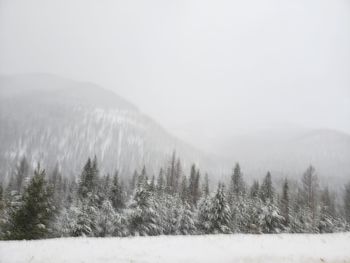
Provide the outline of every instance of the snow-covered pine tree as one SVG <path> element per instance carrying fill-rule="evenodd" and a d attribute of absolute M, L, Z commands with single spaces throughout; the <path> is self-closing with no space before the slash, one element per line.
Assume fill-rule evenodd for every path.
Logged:
<path fill-rule="evenodd" d="M 148 182 L 148 176 L 146 168 L 146 166 L 144 165 L 137 179 L 137 188 L 141 188 L 146 186 Z"/>
<path fill-rule="evenodd" d="M 116 224 L 115 220 L 117 216 L 112 204 L 109 200 L 105 200 L 102 204 L 101 208 L 99 209 L 97 214 L 96 231 L 98 237 L 108 237 L 112 236 L 115 232 Z"/>
<path fill-rule="evenodd" d="M 155 176 L 153 175 L 150 182 L 149 186 L 149 190 L 152 192 L 155 192 L 156 191 Z"/>
<path fill-rule="evenodd" d="M 136 190 L 134 197 L 133 202 L 130 206 L 131 211 L 130 218 L 129 222 L 130 222 L 129 228 L 132 235 L 138 235 L 145 236 L 150 235 L 150 236 L 154 235 L 158 235 L 162 233 L 162 229 L 161 229 L 159 220 L 159 216 L 154 208 L 153 197 L 146 187 L 140 185 Z"/>
<path fill-rule="evenodd" d="M 184 176 L 182 178 L 180 189 L 180 197 L 183 203 L 189 202 L 189 190 L 187 184 L 187 178 L 188 177 Z"/>
<path fill-rule="evenodd" d="M 194 200 L 194 195 L 195 189 L 194 191 L 195 186 L 196 176 L 196 167 L 194 163 L 191 167 L 190 175 L 189 180 L 189 186 L 188 184 L 189 192 L 190 204 L 193 205 L 194 205 L 195 201 Z"/>
<path fill-rule="evenodd" d="M 229 201 L 231 204 L 232 205 L 235 199 L 236 200 L 237 200 L 245 194 L 245 184 L 243 178 L 243 177 L 239 163 L 236 163 L 235 167 L 234 167 L 232 176 L 231 177 L 229 192 Z"/>
<path fill-rule="evenodd" d="M 231 212 L 229 204 L 226 198 L 225 192 L 223 184 L 219 184 L 218 187 L 217 191 L 211 202 L 211 206 L 209 214 L 209 219 L 211 222 L 211 232 L 214 233 L 231 233 Z"/>
<path fill-rule="evenodd" d="M 237 199 L 233 199 L 233 204 L 230 206 L 231 208 L 232 228 L 233 232 L 240 233 L 246 233 L 250 231 L 250 219 L 249 221 L 250 216 L 249 213 L 250 209 L 249 205 L 251 204 L 250 199 L 246 196 L 242 196 Z"/>
<path fill-rule="evenodd" d="M 347 185 L 346 183 L 344 194 L 344 200 L 343 198 L 344 206 L 345 218 L 348 224 L 350 225 L 350 183 L 348 183 Z"/>
<path fill-rule="evenodd" d="M 5 203 L 4 192 L 2 183 L 0 183 L 0 214 L 5 208 Z"/>
<path fill-rule="evenodd" d="M 125 207 L 125 200 L 124 191 L 122 187 L 122 185 L 119 179 L 119 176 L 118 171 L 116 171 L 113 177 L 111 189 L 110 194 L 109 200 L 110 199 L 114 208 L 114 209 L 119 210 Z"/>
<path fill-rule="evenodd" d="M 247 208 L 242 211 L 245 212 L 238 217 L 240 223 L 239 224 L 237 228 L 237 222 L 233 222 L 234 227 L 236 232 L 250 233 L 255 234 L 260 234 L 262 233 L 262 229 L 260 217 L 261 211 L 263 206 L 263 202 L 261 200 L 258 196 L 255 197 L 247 199 L 245 204 L 243 206 Z"/>
<path fill-rule="evenodd" d="M 283 216 L 284 220 L 284 224 L 286 228 L 289 227 L 290 219 L 290 205 L 289 188 L 289 184 L 287 179 L 285 179 L 283 186 L 282 192 L 282 196 L 280 202 L 280 207 L 281 215 Z"/>
<path fill-rule="evenodd" d="M 15 190 L 19 192 L 17 193 L 21 193 L 23 190 L 25 186 L 25 181 L 29 176 L 29 165 L 27 161 L 25 156 L 23 156 L 20 161 L 19 165 L 17 167 L 15 174 L 16 182 L 15 186 L 16 186 Z"/>
<path fill-rule="evenodd" d="M 233 232 L 247 232 L 248 223 L 247 219 L 248 203 L 248 199 L 246 195 L 246 185 L 243 178 L 243 174 L 240 167 L 239 163 L 236 163 L 235 167 L 234 167 L 230 182 L 230 185 L 228 193 L 228 201 L 230 205 L 232 223 L 231 227 Z"/>
<path fill-rule="evenodd" d="M 5 197 L 2 183 L 0 183 L 0 240 L 4 239 L 5 237 L 5 227 L 8 219 L 6 216 L 6 212 Z"/>
<path fill-rule="evenodd" d="M 73 236 L 86 236 L 91 237 L 96 236 L 98 235 L 97 224 L 98 211 L 97 207 L 95 207 L 91 201 L 87 199 L 80 201 L 78 201 L 76 207 L 72 208 L 77 210 L 76 211 L 76 220 L 72 226 L 72 229 L 70 229 L 72 237 Z"/>
<path fill-rule="evenodd" d="M 96 185 L 97 177 L 97 164 L 96 157 L 92 162 L 90 158 L 89 157 L 84 167 L 80 178 L 78 192 L 80 198 L 86 198 L 89 196 L 91 197 L 94 193 Z"/>
<path fill-rule="evenodd" d="M 34 174 L 23 194 L 21 205 L 13 214 L 11 219 L 12 223 L 12 227 L 9 233 L 11 239 L 38 239 L 48 237 L 50 233 L 51 229 L 50 230 L 52 219 L 56 209 L 53 204 L 52 195 L 53 197 L 52 190 L 48 185 L 45 179 L 45 170 L 41 170 L 39 163 L 34 173 Z"/>
<path fill-rule="evenodd" d="M 178 187 L 180 176 L 181 165 L 179 160 L 177 160 L 175 151 L 173 151 L 169 164 L 166 170 L 166 190 L 169 194 L 173 194 L 178 191 Z"/>
<path fill-rule="evenodd" d="M 260 211 L 259 217 L 260 225 L 261 229 L 263 233 L 278 233 L 282 232 L 285 228 L 284 227 L 284 217 L 280 215 L 280 212 L 278 208 L 274 203 L 270 202 L 266 203 L 265 202 Z"/>
<path fill-rule="evenodd" d="M 137 187 L 137 183 L 139 175 L 138 174 L 137 170 L 135 170 L 130 181 L 128 189 L 128 194 L 131 195 L 133 194 Z"/>
<path fill-rule="evenodd" d="M 168 235 L 173 235 L 179 233 L 180 222 L 181 218 L 181 214 L 183 207 L 183 203 L 179 195 L 174 195 L 166 194 L 160 197 L 162 198 L 157 198 L 157 205 L 156 209 L 158 216 L 159 214 L 159 219 L 161 227 L 163 234 Z"/>
<path fill-rule="evenodd" d="M 58 164 L 56 164 L 48 179 L 48 181 L 53 191 L 53 200 L 54 204 L 59 211 L 60 208 L 63 204 L 63 199 L 64 194 L 63 190 L 63 180 L 62 175 L 60 172 Z"/>
<path fill-rule="evenodd" d="M 205 197 L 205 196 L 200 199 L 198 206 L 197 219 L 197 229 L 200 234 L 208 234 L 211 232 L 212 226 L 212 222 L 210 216 L 212 204 L 211 206 L 211 197 L 209 196 Z"/>
<path fill-rule="evenodd" d="M 274 196 L 275 192 L 272 183 L 271 173 L 269 171 L 266 175 L 260 188 L 260 196 L 261 200 L 265 203 L 273 203 L 274 201 Z"/>
<path fill-rule="evenodd" d="M 181 214 L 181 217 L 179 227 L 179 233 L 183 235 L 192 235 L 196 234 L 197 230 L 196 228 L 195 215 L 190 205 L 186 202 L 187 203 L 184 203 Z"/>
<path fill-rule="evenodd" d="M 176 162 L 175 169 L 174 181 L 173 186 L 173 192 L 175 193 L 179 193 L 179 187 L 181 182 L 181 178 L 183 173 L 181 162 L 179 158 L 178 158 Z"/>
<path fill-rule="evenodd" d="M 200 189 L 200 174 L 199 170 L 197 170 L 194 164 L 191 167 L 190 177 L 189 182 L 189 190 L 190 204 L 194 206 L 197 206 L 197 203 L 201 196 Z"/>
<path fill-rule="evenodd" d="M 259 184 L 260 183 L 256 180 L 255 179 L 250 189 L 250 198 L 257 198 L 259 195 L 260 188 Z"/>
<path fill-rule="evenodd" d="M 208 196 L 210 192 L 209 185 L 209 177 L 207 173 L 206 172 L 204 179 L 203 189 L 202 191 L 204 196 Z"/>
<path fill-rule="evenodd" d="M 156 187 L 158 195 L 162 195 L 164 192 L 166 186 L 165 185 L 164 173 L 163 168 L 160 168 L 159 174 L 157 180 L 157 185 Z"/>
<path fill-rule="evenodd" d="M 307 232 L 318 232 L 317 224 L 319 213 L 318 203 L 319 201 L 319 187 L 318 178 L 314 167 L 310 165 L 304 173 L 302 179 L 302 187 L 300 192 L 303 204 L 304 204 L 303 210 L 304 216 L 304 221 L 307 227 Z"/>

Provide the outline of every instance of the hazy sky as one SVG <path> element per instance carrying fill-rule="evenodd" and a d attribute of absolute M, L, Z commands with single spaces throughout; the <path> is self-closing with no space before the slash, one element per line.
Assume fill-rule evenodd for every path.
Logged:
<path fill-rule="evenodd" d="M 94 1 L 82 0 L 30 0 L 0 0 L 0 73 L 49 72 L 78 80 L 91 81 L 113 90 L 138 106 L 141 110 L 154 118 L 173 133 L 188 140 L 210 142 L 209 138 L 217 138 L 231 134 L 264 127 L 290 125 L 313 127 L 325 127 L 350 132 L 350 0 L 274 0 L 270 1 L 256 0 L 227 1 L 187 0 L 98 0 Z"/>

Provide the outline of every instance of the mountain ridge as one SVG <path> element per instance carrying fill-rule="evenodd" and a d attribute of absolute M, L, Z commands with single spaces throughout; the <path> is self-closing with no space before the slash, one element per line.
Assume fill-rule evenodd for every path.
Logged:
<path fill-rule="evenodd" d="M 15 77 L 0 77 L 0 121 L 2 128 L 0 132 L 0 143 L 3 147 L 0 151 L 0 158 L 8 173 L 11 166 L 20 156 L 25 155 L 33 162 L 41 161 L 51 167 L 58 161 L 64 172 L 77 174 L 88 157 L 96 155 L 101 163 L 102 172 L 113 172 L 117 169 L 126 174 L 131 174 L 134 169 L 140 169 L 144 164 L 153 173 L 157 173 L 158 168 L 168 159 L 174 149 L 183 160 L 184 167 L 189 169 L 189 163 L 193 162 L 205 166 L 208 158 L 193 147 L 170 134 L 160 125 L 151 118 L 143 114 L 132 104 L 126 101 L 110 91 L 99 87 L 98 85 L 72 81 L 49 74 L 44 78 L 39 74 L 34 75 L 21 75 L 20 80 Z M 68 169 L 69 165 L 75 168 Z M 88 87 L 89 93 L 84 87 Z M 23 89 L 29 91 L 23 93 Z"/>

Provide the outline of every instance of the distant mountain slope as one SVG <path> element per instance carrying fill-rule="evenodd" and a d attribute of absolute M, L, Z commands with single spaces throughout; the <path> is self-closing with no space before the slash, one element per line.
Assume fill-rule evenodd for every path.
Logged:
<path fill-rule="evenodd" d="M 263 176 L 269 169 L 275 177 L 284 177 L 286 176 L 300 178 L 307 166 L 311 164 L 315 167 L 320 177 L 328 180 L 333 184 L 340 184 L 350 180 L 350 135 L 336 131 L 328 130 L 308 130 L 297 129 L 293 130 L 267 130 L 248 135 L 234 137 L 221 143 L 215 151 L 221 153 L 223 157 L 235 161 L 239 161 L 248 177 L 254 177 Z"/>
<path fill-rule="evenodd" d="M 32 74 L 28 75 L 4 76 L 0 77 L 0 169 L 3 173 L 8 174 L 13 164 L 20 156 L 25 155 L 34 163 L 40 161 L 52 168 L 57 161 L 65 173 L 78 174 L 87 158 L 96 155 L 100 161 L 102 172 L 112 172 L 118 168 L 123 175 L 129 175 L 135 168 L 139 169 L 144 163 L 148 168 L 150 172 L 156 172 L 159 166 L 164 164 L 174 149 L 183 160 L 186 167 L 192 162 L 196 162 L 206 168 L 210 162 L 203 154 L 169 134 L 150 118 L 142 114 L 136 107 L 109 91 L 90 83 L 78 82 L 46 74 Z"/>
<path fill-rule="evenodd" d="M 298 179 L 310 163 L 315 166 L 320 177 L 329 180 L 333 184 L 341 185 L 350 179 L 350 135 L 335 131 L 327 130 L 268 130 L 231 138 L 222 138 L 222 142 L 213 142 L 214 147 L 208 155 L 175 138 L 154 121 L 140 112 L 135 106 L 111 92 L 91 83 L 74 81 L 49 74 L 30 74 L 26 75 L 0 76 L 0 177 L 9 174 L 15 163 L 21 156 L 26 155 L 33 165 L 39 160 L 51 168 L 58 162 L 66 174 L 79 174 L 84 163 L 89 156 L 97 155 L 103 173 L 119 169 L 122 175 L 129 176 L 135 168 L 140 169 L 145 163 L 150 173 L 157 173 L 158 167 L 168 160 L 174 148 L 182 160 L 187 173 L 192 162 L 198 163 L 202 171 L 209 171 L 214 183 L 217 179 L 226 180 L 231 172 L 231 168 L 237 160 L 241 165 L 246 178 L 262 178 L 269 169 L 275 178 L 294 177 Z"/>

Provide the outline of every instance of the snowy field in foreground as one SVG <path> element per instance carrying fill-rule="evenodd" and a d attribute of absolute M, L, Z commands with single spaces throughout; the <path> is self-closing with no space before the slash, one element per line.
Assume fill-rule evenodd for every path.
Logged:
<path fill-rule="evenodd" d="M 309 235 L 223 235 L 201 236 L 171 236 L 149 237 L 119 238 L 70 238 L 33 241 L 0 241 L 0 263 L 21 262 L 55 263 L 60 262 L 74 263 L 83 262 L 105 262 L 109 263 L 120 262 L 247 262 L 338 262 L 350 262 L 350 233 L 343 233 L 339 234 Z"/>

